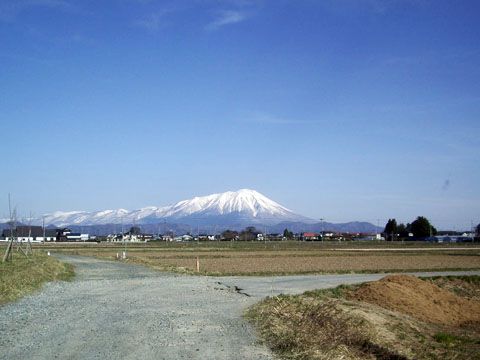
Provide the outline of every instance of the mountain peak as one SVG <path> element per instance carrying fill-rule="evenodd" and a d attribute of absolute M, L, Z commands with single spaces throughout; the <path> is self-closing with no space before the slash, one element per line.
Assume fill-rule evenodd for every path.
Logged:
<path fill-rule="evenodd" d="M 255 190 L 243 188 L 236 191 L 230 191 L 197 197 L 181 201 L 173 205 L 161 207 L 149 206 L 137 210 L 129 211 L 123 209 L 92 212 L 57 212 L 46 215 L 46 223 L 59 226 L 74 225 L 88 225 L 111 224 L 124 222 L 153 223 L 158 221 L 193 222 L 208 222 L 214 224 L 218 224 L 227 220 L 233 223 L 241 221 L 247 223 L 263 223 L 272 224 L 287 221 L 300 221 L 308 219 L 293 212 Z"/>

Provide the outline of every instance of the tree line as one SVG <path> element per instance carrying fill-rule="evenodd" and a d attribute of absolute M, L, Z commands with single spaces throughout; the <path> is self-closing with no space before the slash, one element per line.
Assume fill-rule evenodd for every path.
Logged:
<path fill-rule="evenodd" d="M 261 234 L 261 231 L 258 231 L 254 226 L 250 226 L 239 232 L 231 230 L 227 230 L 223 231 L 221 235 L 223 240 L 235 240 L 237 239 L 241 241 L 251 241 L 257 239 L 258 234 Z M 283 237 L 287 239 L 293 239 L 295 234 L 287 229 L 285 229 L 283 233 Z"/>
<path fill-rule="evenodd" d="M 396 218 L 389 219 L 384 229 L 383 233 L 386 240 L 393 241 L 398 238 L 402 238 L 407 237 L 411 234 L 417 238 L 423 238 L 436 235 L 437 234 L 437 230 L 430 222 L 426 217 L 419 216 L 412 223 L 402 224 L 404 223 L 397 224 Z"/>
<path fill-rule="evenodd" d="M 251 241 L 256 239 L 258 234 L 262 233 L 255 228 L 256 227 L 250 226 L 240 232 L 231 230 L 225 230 L 222 234 L 222 238 L 225 240 L 235 240 L 237 239 L 241 241 Z"/>

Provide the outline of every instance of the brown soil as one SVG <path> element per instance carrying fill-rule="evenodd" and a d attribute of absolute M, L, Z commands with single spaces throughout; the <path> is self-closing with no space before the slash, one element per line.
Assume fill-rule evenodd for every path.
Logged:
<path fill-rule="evenodd" d="M 321 244 L 302 242 L 298 242 L 294 244 L 272 243 L 266 243 L 262 249 L 258 243 L 238 243 L 232 244 L 239 248 L 226 248 L 227 244 L 222 243 L 218 244 L 172 244 L 161 248 L 150 245 L 128 244 L 128 256 L 131 261 L 143 264 L 157 269 L 170 270 L 182 272 L 194 272 L 196 268 L 196 257 L 199 256 L 201 273 L 213 275 L 253 275 L 340 272 L 394 272 L 436 270 L 457 270 L 480 269 L 480 248 L 471 247 L 466 250 L 430 251 L 417 250 L 408 252 L 396 251 L 387 252 L 383 251 L 336 251 L 318 248 Z M 79 255 L 93 256 L 112 259 L 124 249 L 120 246 L 115 247 L 99 245 L 99 249 L 91 246 L 83 248 L 62 250 L 62 247 L 54 250 Z M 281 248 L 288 245 L 292 248 Z M 371 250 L 381 250 L 379 247 Z"/>
<path fill-rule="evenodd" d="M 368 302 L 393 311 L 397 311 L 406 314 L 423 321 L 452 326 L 475 325 L 480 325 L 480 301 L 464 299 L 449 291 L 445 290 L 430 282 L 419 279 L 413 276 L 405 275 L 390 275 L 378 281 L 364 284 L 348 295 L 348 299 Z"/>
<path fill-rule="evenodd" d="M 413 256 L 394 254 L 383 255 L 377 254 L 372 254 L 360 256 L 339 255 L 335 256 L 299 256 L 281 257 L 275 256 L 239 258 L 236 253 L 229 257 L 218 257 L 200 254 L 200 268 L 202 272 L 224 274 L 285 273 L 294 273 L 350 271 L 361 271 L 365 272 L 376 271 L 407 271 L 449 269 L 475 269 L 480 268 L 480 256 L 454 256 L 447 254 L 436 255 L 432 254 Z M 148 265 L 154 265 L 180 267 L 195 270 L 195 254 L 188 258 L 151 258 L 149 254 L 132 254 L 132 258 L 143 260 Z"/>

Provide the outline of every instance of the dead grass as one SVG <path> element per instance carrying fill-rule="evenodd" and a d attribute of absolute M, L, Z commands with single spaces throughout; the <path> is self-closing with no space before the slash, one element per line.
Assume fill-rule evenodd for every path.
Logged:
<path fill-rule="evenodd" d="M 182 248 L 160 248 L 141 245 L 127 247 L 129 261 L 146 265 L 157 269 L 191 273 L 196 271 L 196 256 L 200 261 L 200 273 L 206 275 L 275 275 L 321 273 L 401 272 L 406 271 L 441 270 L 465 270 L 480 269 L 480 250 L 475 247 L 460 251 L 456 250 L 401 252 L 377 251 L 373 252 L 357 251 L 345 251 L 319 248 L 315 243 L 299 243 L 295 249 L 292 245 L 275 249 L 272 245 L 266 248 L 259 247 L 257 243 L 249 243 L 253 245 L 249 249 L 244 243 L 242 248 L 228 249 L 222 245 L 216 248 L 192 244 L 188 247 Z M 54 251 L 80 255 L 92 256 L 114 260 L 117 253 L 123 252 L 123 247 L 102 246 L 98 247 L 57 247 Z"/>
<path fill-rule="evenodd" d="M 480 359 L 480 329 L 476 327 L 460 327 L 455 324 L 448 325 L 421 321 L 404 313 L 390 310 L 368 302 L 352 301 L 345 298 L 361 289 L 363 285 L 355 285 L 307 292 L 301 295 L 269 298 L 249 308 L 245 316 L 256 325 L 260 336 L 281 358 L 288 359 Z"/>
<path fill-rule="evenodd" d="M 0 263 L 0 304 L 16 300 L 40 288 L 45 282 L 59 280 L 69 280 L 74 276 L 73 265 L 63 263 L 52 257 L 47 255 L 43 252 L 36 250 L 33 255 L 27 258 L 21 254 L 15 255 L 13 261 L 4 263 Z"/>
<path fill-rule="evenodd" d="M 480 301 L 480 276 L 448 276 L 444 277 L 436 276 L 438 277 L 423 278 L 433 283 L 441 288 L 451 291 L 457 295 L 467 299 Z"/>
<path fill-rule="evenodd" d="M 199 256 L 201 271 L 208 274 L 241 275 L 307 273 L 350 272 L 373 272 L 406 271 L 445 269 L 474 269 L 480 267 L 480 257 L 475 256 L 467 257 L 459 257 L 444 255 L 433 255 L 415 256 L 374 254 L 376 255 L 346 256 L 342 255 L 332 256 L 289 256 L 241 257 L 219 257 Z M 146 260 L 151 263 L 156 262 L 162 265 L 174 267 L 181 267 L 191 270 L 195 270 L 195 257 L 187 258 L 153 258 L 147 255 Z"/>
<path fill-rule="evenodd" d="M 448 243 L 440 244 L 421 241 L 396 242 L 374 241 L 317 241 L 313 242 L 293 241 L 268 241 L 264 242 L 256 241 L 251 242 L 235 241 L 170 242 L 153 241 L 146 243 L 136 243 L 126 245 L 130 249 L 146 249 L 168 251 L 215 251 L 219 250 L 232 251 L 246 251 L 291 250 L 295 251 L 302 250 L 308 251 L 312 250 L 338 250 L 354 248 L 363 249 L 404 249 L 406 250 L 414 248 L 435 249 L 450 249 L 459 247 L 480 250 L 480 245 L 477 243 Z M 120 243 L 91 243 L 55 242 L 38 245 L 39 248 L 60 249 L 85 249 L 90 248 L 111 250 L 112 249 L 123 249 L 124 246 Z"/>
<path fill-rule="evenodd" d="M 396 320 L 395 325 L 402 327 L 402 331 L 410 340 L 418 335 L 418 330 L 384 312 L 373 311 L 367 306 L 353 308 L 349 302 L 339 299 L 320 299 L 308 296 L 281 296 L 268 299 L 248 310 L 246 316 L 254 322 L 262 338 L 271 348 L 275 352 L 285 359 L 406 359 L 413 358 L 411 347 L 400 348 L 398 336 L 386 326 Z"/>

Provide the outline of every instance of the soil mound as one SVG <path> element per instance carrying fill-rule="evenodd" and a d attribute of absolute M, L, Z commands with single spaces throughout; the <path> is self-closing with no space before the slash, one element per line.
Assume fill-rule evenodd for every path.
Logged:
<path fill-rule="evenodd" d="M 356 300 L 371 303 L 390 310 L 400 312 L 426 322 L 456 326 L 480 324 L 480 301 L 470 300 L 462 298 L 449 291 L 442 289 L 434 284 L 409 275 L 391 275 L 377 281 L 361 285 L 358 289 L 348 295 L 349 300 Z"/>

